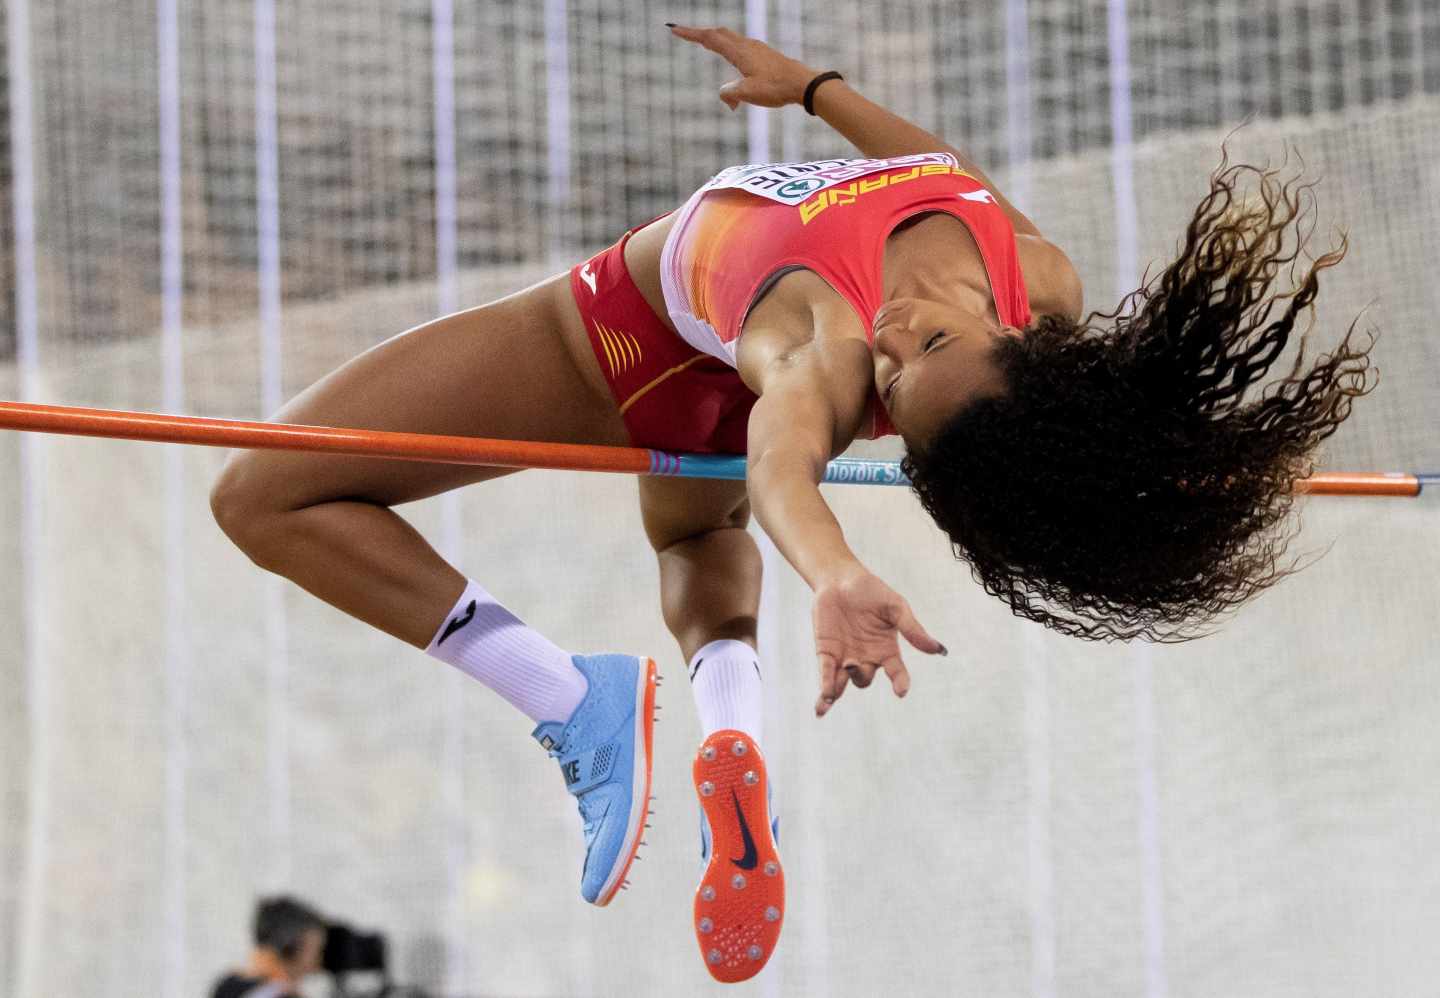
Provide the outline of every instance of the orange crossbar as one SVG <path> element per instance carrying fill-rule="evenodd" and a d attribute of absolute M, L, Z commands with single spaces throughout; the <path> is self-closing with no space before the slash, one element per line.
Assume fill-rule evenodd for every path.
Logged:
<path fill-rule="evenodd" d="M 549 443 L 258 422 L 0 401 L 0 428 L 53 433 L 200 445 L 321 452 L 382 458 L 518 468 L 545 468 L 637 474 L 656 474 L 658 452 L 640 448 Z M 1422 483 L 1417 475 L 1394 473 L 1341 473 L 1322 473 L 1300 483 L 1300 491 L 1318 495 L 1383 496 L 1410 497 L 1420 495 Z"/>
<path fill-rule="evenodd" d="M 1420 495 L 1422 484 L 1418 476 L 1400 473 L 1350 473 L 1339 472 L 1318 474 L 1300 482 L 1298 491 L 1308 492 L 1316 495 L 1343 495 L 1412 497 Z"/>
<path fill-rule="evenodd" d="M 409 460 L 519 468 L 542 468 L 637 473 L 650 471 L 649 452 L 641 449 L 534 442 L 258 422 L 0 401 L 0 428 L 77 435 L 228 447 L 308 451 Z"/>

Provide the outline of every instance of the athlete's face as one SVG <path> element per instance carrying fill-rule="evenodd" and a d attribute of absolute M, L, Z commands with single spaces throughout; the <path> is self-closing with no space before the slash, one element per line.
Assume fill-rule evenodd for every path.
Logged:
<path fill-rule="evenodd" d="M 1019 329 L 1002 326 L 992 317 L 928 299 L 900 298 L 885 302 L 874 318 L 874 369 L 876 390 L 884 401 L 892 423 L 910 445 L 928 442 L 955 413 L 976 400 L 1005 393 L 1005 382 L 991 355 L 1001 337 L 1023 335 Z"/>

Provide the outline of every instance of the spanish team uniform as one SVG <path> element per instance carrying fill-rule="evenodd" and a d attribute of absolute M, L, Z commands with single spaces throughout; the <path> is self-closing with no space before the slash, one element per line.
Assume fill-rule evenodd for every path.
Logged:
<path fill-rule="evenodd" d="M 1012 226 L 992 194 L 948 153 L 928 153 L 888 159 L 858 159 L 738 166 L 722 171 L 681 206 L 660 256 L 665 304 L 678 337 L 650 309 L 623 266 L 623 246 L 633 232 L 571 272 L 571 284 L 600 365 L 635 446 L 703 453 L 744 453 L 749 412 L 756 399 L 736 373 L 736 350 L 748 309 L 786 272 L 807 268 L 822 278 L 856 310 L 868 342 L 873 343 L 872 317 L 883 302 L 883 263 L 886 238 L 901 222 L 922 212 L 946 212 L 965 224 L 981 252 L 1001 323 L 1023 329 L 1031 317 Z M 896 432 L 872 390 L 874 423 L 864 435 L 872 439 Z"/>

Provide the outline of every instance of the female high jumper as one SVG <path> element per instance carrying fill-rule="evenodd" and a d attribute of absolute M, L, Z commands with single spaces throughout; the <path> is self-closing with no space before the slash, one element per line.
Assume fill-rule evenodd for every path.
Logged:
<path fill-rule="evenodd" d="M 916 494 L 980 583 L 1020 615 L 1081 638 L 1176 640 L 1279 579 L 1295 480 L 1310 474 L 1312 452 L 1367 390 L 1368 350 L 1341 346 L 1247 399 L 1313 306 L 1319 272 L 1343 258 L 1345 246 L 1312 260 L 1292 287 L 1272 287 L 1302 254 L 1307 186 L 1223 158 L 1185 231 L 1177 259 L 1112 312 L 1082 316 L 1082 287 L 1070 260 L 960 150 L 869 101 L 843 82 L 727 29 L 671 27 L 675 35 L 721 55 L 743 74 L 719 90 L 728 106 L 802 104 L 851 142 L 864 159 L 726 169 L 676 210 L 634 229 L 582 265 L 501 300 L 430 321 L 370 349 L 296 396 L 273 418 L 302 424 L 747 455 L 746 482 L 638 478 L 642 522 L 659 561 L 663 617 L 685 657 L 705 738 L 694 762 L 705 867 L 694 901 L 694 926 L 706 966 L 721 981 L 752 977 L 775 950 L 785 898 L 762 754 L 761 671 L 755 648 L 761 557 L 745 528 L 751 513 L 814 593 L 812 618 L 820 678 L 817 716 L 882 671 L 899 697 L 911 686 L 897 636 L 924 653 L 945 654 L 900 595 L 858 561 L 817 487 L 827 461 L 857 439 L 899 434 Z M 253 560 L 345 612 L 475 676 L 535 722 L 534 736 L 557 760 L 584 822 L 583 898 L 604 906 L 624 882 L 648 814 L 655 665 L 647 656 L 570 654 L 536 632 L 439 556 L 391 507 L 507 474 L 513 470 L 271 451 L 235 453 L 214 486 L 211 505 L 222 529 Z M 1255 197 L 1235 196 L 1242 174 L 1259 184 Z"/>

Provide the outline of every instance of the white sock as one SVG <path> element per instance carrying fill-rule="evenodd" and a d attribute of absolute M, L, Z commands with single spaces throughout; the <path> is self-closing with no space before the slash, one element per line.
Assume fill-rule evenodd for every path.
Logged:
<path fill-rule="evenodd" d="M 477 679 L 538 723 L 548 721 L 567 721 L 588 691 L 588 681 L 573 663 L 569 654 L 523 623 L 474 581 L 470 581 L 425 652 Z"/>
<path fill-rule="evenodd" d="M 716 640 L 700 648 L 690 662 L 690 677 L 704 738 L 718 730 L 733 729 L 747 734 L 760 746 L 763 732 L 763 690 L 757 654 L 749 645 L 737 640 Z"/>

